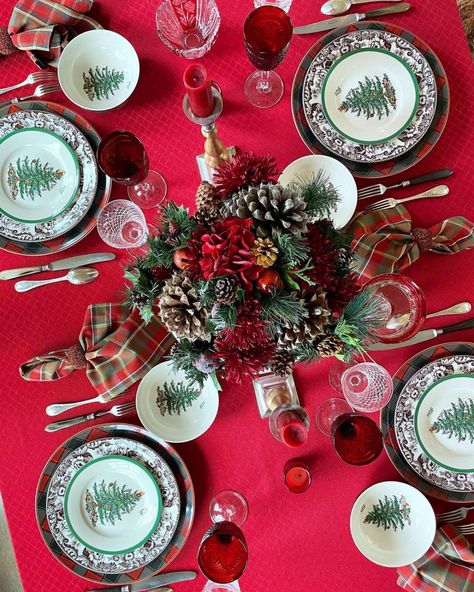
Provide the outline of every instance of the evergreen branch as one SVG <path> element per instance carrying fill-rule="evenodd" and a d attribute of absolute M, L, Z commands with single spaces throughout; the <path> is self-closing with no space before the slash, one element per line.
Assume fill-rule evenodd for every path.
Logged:
<path fill-rule="evenodd" d="M 176 383 L 172 381 L 169 383 L 165 382 L 162 386 L 157 386 L 157 394 L 156 403 L 160 411 L 161 415 L 170 414 L 168 415 L 175 414 L 181 415 L 181 411 L 185 411 L 199 396 L 201 391 L 191 385 L 185 384 L 182 382 Z"/>
<path fill-rule="evenodd" d="M 169 201 L 160 209 L 159 221 L 163 230 L 163 234 L 166 236 L 175 234 L 170 230 L 170 223 L 179 228 L 179 245 L 174 248 L 180 248 L 185 246 L 191 235 L 197 228 L 197 223 L 190 215 L 188 209 L 173 202 Z"/>
<path fill-rule="evenodd" d="M 294 350 L 294 354 L 297 361 L 304 362 L 309 365 L 319 360 L 320 358 L 316 348 L 316 343 L 310 342 L 306 342 L 301 344 Z"/>
<path fill-rule="evenodd" d="M 304 260 L 308 255 L 310 249 L 308 244 L 302 238 L 292 234 L 291 233 L 285 234 L 275 230 L 272 234 L 272 239 L 279 252 L 279 256 L 283 264 L 292 267 Z"/>
<path fill-rule="evenodd" d="M 167 358 L 171 361 L 173 370 L 176 373 L 183 370 L 189 383 L 196 383 L 201 389 L 208 376 L 196 368 L 195 364 L 202 354 L 209 351 L 209 344 L 198 340 L 192 341 L 183 339 L 176 342 Z"/>
<path fill-rule="evenodd" d="M 206 325 L 206 330 L 212 333 L 217 333 L 227 328 L 234 329 L 237 321 L 237 307 L 233 304 L 219 304 L 214 312 Z"/>
<path fill-rule="evenodd" d="M 291 188 L 300 193 L 306 202 L 306 212 L 309 216 L 319 218 L 328 218 L 340 200 L 340 197 L 337 190 L 329 179 L 330 177 L 325 173 L 323 169 L 319 169 L 316 174 L 312 173 L 310 177 L 303 175 L 298 175 L 291 184 Z"/>
<path fill-rule="evenodd" d="M 153 237 L 149 237 L 150 252 L 148 256 L 146 265 L 150 268 L 157 267 L 162 267 L 171 268 L 173 265 L 173 257 L 175 250 L 180 247 L 173 244 L 171 244 L 164 238 L 160 235 Z"/>
<path fill-rule="evenodd" d="M 296 293 L 287 294 L 281 293 L 277 293 L 262 301 L 263 308 L 262 317 L 268 324 L 268 331 L 273 337 L 277 335 L 280 327 L 286 324 L 299 325 L 304 317 L 307 316 L 307 311 L 303 300 L 298 297 Z"/>

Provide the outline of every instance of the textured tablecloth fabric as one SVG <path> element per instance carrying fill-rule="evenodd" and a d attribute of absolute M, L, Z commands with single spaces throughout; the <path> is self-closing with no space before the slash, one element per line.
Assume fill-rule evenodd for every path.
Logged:
<path fill-rule="evenodd" d="M 314 480 L 309 492 L 297 496 L 286 491 L 282 482 L 282 465 L 296 454 L 272 439 L 266 421 L 259 418 L 251 384 L 226 386 L 221 394 L 219 414 L 211 429 L 195 442 L 177 446 L 193 476 L 197 494 L 196 519 L 190 538 L 171 569 L 197 569 L 196 553 L 202 536 L 209 524 L 208 504 L 213 494 L 226 487 L 240 491 L 249 501 L 249 516 L 244 527 L 249 546 L 249 566 L 240 583 L 244 592 L 397 592 L 396 571 L 371 564 L 354 546 L 349 529 L 349 515 L 354 501 L 365 488 L 381 480 L 400 479 L 384 453 L 368 467 L 350 467 L 337 458 L 328 439 L 317 430 L 313 419 L 319 402 L 334 394 L 327 383 L 328 361 L 317 366 L 298 368 L 295 373 L 296 386 L 312 420 L 308 442 L 296 453 L 310 464 Z M 62 283 L 21 294 L 14 293 L 13 282 L 1 282 L 1 411 L 2 423 L 0 483 L 25 592 L 81 592 L 92 587 L 60 566 L 42 542 L 35 522 L 34 497 L 39 473 L 55 448 L 75 430 L 45 434 L 45 406 L 54 402 L 93 397 L 95 393 L 84 374 L 76 372 L 66 380 L 49 383 L 27 383 L 18 376 L 18 364 L 37 353 L 74 343 L 87 305 L 93 302 L 116 301 L 123 287 L 122 268 L 127 256 L 117 251 L 118 260 L 98 265 L 101 276 L 94 283 L 80 287 Z M 202 151 L 202 133 L 182 115 L 182 74 L 189 62 L 171 53 L 157 38 L 154 16 L 158 0 L 99 0 L 92 14 L 101 24 L 126 36 L 136 48 L 141 61 L 141 74 L 137 89 L 127 104 L 106 114 L 82 112 L 103 134 L 114 129 L 130 129 L 145 142 L 153 166 L 162 172 L 168 183 L 170 198 L 191 205 L 199 179 L 194 156 Z M 428 227 L 448 217 L 462 215 L 473 220 L 473 151 L 474 71 L 455 1 L 415 0 L 412 11 L 389 20 L 416 33 L 432 46 L 446 68 L 451 88 L 451 111 L 445 132 L 432 152 L 407 174 L 417 176 L 438 168 L 454 168 L 455 174 L 446 181 L 451 190 L 448 197 L 416 202 L 409 207 L 417 226 Z M 260 111 L 248 105 L 242 91 L 244 80 L 253 69 L 243 50 L 242 23 L 252 7 L 251 0 L 217 0 L 223 21 L 215 46 L 202 60 L 212 78 L 222 85 L 225 109 L 218 123 L 221 137 L 227 144 L 258 153 L 273 152 L 281 168 L 308 153 L 293 125 L 290 106 L 291 80 L 302 57 L 320 35 L 294 37 L 285 61 L 277 68 L 287 85 L 282 102 L 274 108 Z M 465 251 L 448 258 L 428 253 L 406 271 L 427 293 L 429 312 L 471 298 L 474 279 L 473 251 Z M 0 60 L 0 87 L 20 81 L 34 68 L 25 54 Z M 294 0 L 290 12 L 295 26 L 319 20 L 321 0 Z M 393 373 L 407 358 L 424 346 L 373 355 Z M 69 256 L 106 250 L 95 232 L 63 255 Z M 0 252 L 0 268 L 18 267 L 48 261 Z M 184 592 L 199 592 L 206 583 L 202 574 L 195 582 L 178 584 L 175 589 Z M 1 0 L 0 22 L 7 25 L 14 0 Z M 473 329 L 449 337 L 473 341 Z M 114 186 L 113 197 L 126 197 L 125 187 Z M 410 195 L 410 188 L 395 194 L 402 197 Z M 56 100 L 72 105 L 59 94 Z"/>

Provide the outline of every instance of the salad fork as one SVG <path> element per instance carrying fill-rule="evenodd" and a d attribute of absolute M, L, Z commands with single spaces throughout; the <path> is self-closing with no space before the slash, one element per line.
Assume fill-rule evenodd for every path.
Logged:
<path fill-rule="evenodd" d="M 45 431 L 50 432 L 56 431 L 75 425 L 91 420 L 95 419 L 107 414 L 111 414 L 118 417 L 125 415 L 134 411 L 135 409 L 135 401 L 129 402 L 114 406 L 108 410 L 88 414 L 72 418 L 57 421 L 49 424 L 45 427 Z"/>
<path fill-rule="evenodd" d="M 365 212 L 370 212 L 385 209 L 392 208 L 399 204 L 415 200 L 428 198 L 446 196 L 449 192 L 449 188 L 445 185 L 440 185 L 424 192 L 407 198 L 401 199 L 387 198 L 374 203 L 364 209 Z"/>
<path fill-rule="evenodd" d="M 39 85 L 35 90 L 33 94 L 27 96 L 21 97 L 16 97 L 10 100 L 5 101 L 0 104 L 0 107 L 2 107 L 30 99 L 44 96 L 48 94 L 60 91 L 61 89 L 57 81 L 53 81 L 55 82 L 50 82 Z"/>
<path fill-rule="evenodd" d="M 462 534 L 467 535 L 473 535 L 474 533 L 474 523 L 469 523 L 471 524 L 466 524 L 458 526 L 457 527 Z"/>
<path fill-rule="evenodd" d="M 32 85 L 44 81 L 53 81 L 57 80 L 57 74 L 54 72 L 34 72 L 29 75 L 24 81 L 18 84 L 0 89 L 0 95 L 5 94 L 11 91 L 26 85 Z"/>
<path fill-rule="evenodd" d="M 436 516 L 438 523 L 450 523 L 459 522 L 465 519 L 469 511 L 474 510 L 474 506 L 469 507 L 465 507 L 457 508 L 453 510 L 438 514 Z"/>
<path fill-rule="evenodd" d="M 362 200 L 382 195 L 387 191 L 392 189 L 414 185 L 436 180 L 447 177 L 453 174 L 453 169 L 442 169 L 418 177 L 403 181 L 397 184 L 386 186 L 382 184 L 377 184 L 358 190 L 358 199 Z"/>

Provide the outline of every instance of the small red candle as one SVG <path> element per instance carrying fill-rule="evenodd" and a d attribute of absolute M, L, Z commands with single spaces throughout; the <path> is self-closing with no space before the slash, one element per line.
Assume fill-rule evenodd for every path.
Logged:
<path fill-rule="evenodd" d="M 305 464 L 298 460 L 291 460 L 285 465 L 284 472 L 284 483 L 289 490 L 294 493 L 302 493 L 308 490 L 311 483 L 311 477 L 309 469 Z"/>
<path fill-rule="evenodd" d="M 296 412 L 290 411 L 286 411 L 279 416 L 278 423 L 280 437 L 283 443 L 290 447 L 296 447 L 300 446 L 306 442 L 308 436 L 308 432 L 300 416 Z"/>
<path fill-rule="evenodd" d="M 211 82 L 208 77 L 206 69 L 201 64 L 192 64 L 184 71 L 183 80 L 191 109 L 196 117 L 207 117 L 214 111 L 214 98 L 212 94 L 212 89 Z"/>

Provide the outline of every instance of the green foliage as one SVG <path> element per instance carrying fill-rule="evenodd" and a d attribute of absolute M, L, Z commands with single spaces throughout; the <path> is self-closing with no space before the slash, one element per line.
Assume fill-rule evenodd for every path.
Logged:
<path fill-rule="evenodd" d="M 15 164 L 9 163 L 7 177 L 7 181 L 12 198 L 15 199 L 18 195 L 22 199 L 29 197 L 33 202 L 35 197 L 40 197 L 45 190 L 51 190 L 58 181 L 64 176 L 64 171 L 58 169 L 56 170 L 47 163 L 43 164 L 37 158 L 30 161 L 28 156 L 23 158 L 19 157 Z"/>
<path fill-rule="evenodd" d="M 123 72 L 108 68 L 108 66 L 100 68 L 96 65 L 95 69 L 89 68 L 88 73 L 83 72 L 83 88 L 89 99 L 92 101 L 96 98 L 100 100 L 104 98 L 109 99 L 110 95 L 114 95 L 126 78 Z"/>
<path fill-rule="evenodd" d="M 169 383 L 165 383 L 157 388 L 157 396 L 156 403 L 160 411 L 161 415 L 170 414 L 176 414 L 180 415 L 181 411 L 185 411 L 199 396 L 201 391 L 193 386 L 181 382 L 177 383 L 172 381 Z"/>
<path fill-rule="evenodd" d="M 304 362 L 308 365 L 319 360 L 320 358 L 316 348 L 317 342 L 306 342 L 298 346 L 294 351 L 295 358 L 297 361 Z"/>
<path fill-rule="evenodd" d="M 201 389 L 208 375 L 195 368 L 195 363 L 203 353 L 209 352 L 209 344 L 198 340 L 192 341 L 185 339 L 176 342 L 173 347 L 168 358 L 172 362 L 173 372 L 183 371 L 190 383 L 197 383 Z"/>
<path fill-rule="evenodd" d="M 399 500 L 394 494 L 390 499 L 385 495 L 383 501 L 379 499 L 378 504 L 374 504 L 372 510 L 365 516 L 364 523 L 371 523 L 378 527 L 383 526 L 384 530 L 392 528 L 396 531 L 398 527 L 403 530 L 406 524 L 410 524 L 410 515 L 411 509 L 405 498 L 402 495 Z"/>
<path fill-rule="evenodd" d="M 228 328 L 233 330 L 237 321 L 237 307 L 233 304 L 219 304 L 216 309 L 212 314 L 207 323 L 206 328 L 209 332 L 216 333 Z"/>
<path fill-rule="evenodd" d="M 328 218 L 340 199 L 337 189 L 334 186 L 329 180 L 329 176 L 321 169 L 316 174 L 312 173 L 309 177 L 302 175 L 297 176 L 295 180 L 291 183 L 291 187 L 295 190 L 301 193 L 307 205 L 306 212 L 310 217 L 323 218 Z"/>
<path fill-rule="evenodd" d="M 279 252 L 279 257 L 282 263 L 290 267 L 295 266 L 306 258 L 307 258 L 309 251 L 309 247 L 302 237 L 290 233 L 285 234 L 275 230 L 272 234 L 272 239 Z"/>
<path fill-rule="evenodd" d="M 470 443 L 474 443 L 474 400 L 470 398 L 465 402 L 459 397 L 457 402 L 451 402 L 451 408 L 447 410 L 443 410 L 431 427 L 429 431 L 436 432 L 441 432 L 449 438 L 454 436 L 459 443 L 469 439 Z"/>
<path fill-rule="evenodd" d="M 363 113 L 367 119 L 377 116 L 379 120 L 384 116 L 390 115 L 390 108 L 396 109 L 396 98 L 395 89 L 385 73 L 381 81 L 378 75 L 371 78 L 365 76 L 364 81 L 359 81 L 358 86 L 349 90 L 344 100 L 339 107 L 339 111 L 350 111 L 358 116 Z"/>
<path fill-rule="evenodd" d="M 92 492 L 87 488 L 85 498 L 85 508 L 91 520 L 93 526 L 96 526 L 98 519 L 103 526 L 107 523 L 114 525 L 116 520 L 121 521 L 123 514 L 127 514 L 131 512 L 143 494 L 141 491 L 134 491 L 126 485 L 119 486 L 116 481 L 106 484 L 103 479 L 100 484 L 94 483 Z"/>
<path fill-rule="evenodd" d="M 262 317 L 268 324 L 268 332 L 274 338 L 278 333 L 278 328 L 288 323 L 294 325 L 299 325 L 307 313 L 304 301 L 294 293 L 287 294 L 283 293 L 277 293 L 262 301 L 263 307 Z"/>
<path fill-rule="evenodd" d="M 147 323 L 151 320 L 153 313 L 153 307 L 163 285 L 163 282 L 158 282 L 153 279 L 149 272 L 147 259 L 137 258 L 134 265 L 130 265 L 125 269 L 124 276 L 131 284 L 126 290 L 127 298 L 126 302 L 130 308 L 139 308 L 142 319 Z"/>

